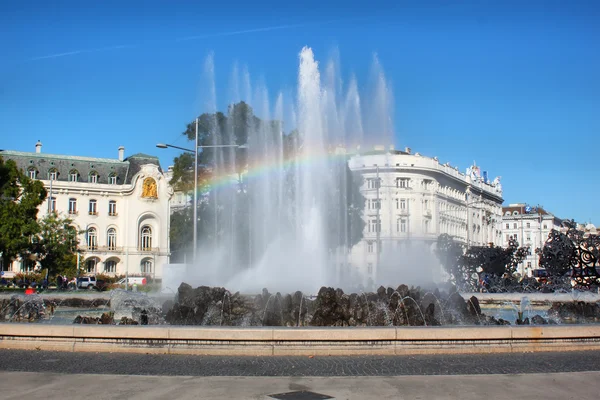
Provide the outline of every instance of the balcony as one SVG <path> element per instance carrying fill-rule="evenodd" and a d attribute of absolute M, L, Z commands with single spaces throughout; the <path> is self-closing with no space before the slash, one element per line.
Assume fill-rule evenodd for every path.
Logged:
<path fill-rule="evenodd" d="M 76 216 L 80 213 L 76 210 L 70 210 L 69 209 L 68 214 L 74 216 Z"/>
<path fill-rule="evenodd" d="M 106 253 L 110 252 L 119 253 L 123 252 L 123 247 L 111 246 L 86 246 L 80 249 L 84 251 L 84 252 L 93 253 Z"/>
<path fill-rule="evenodd" d="M 109 212 L 108 215 L 114 217 L 118 216 L 118 213 L 114 212 Z"/>
<path fill-rule="evenodd" d="M 89 211 L 88 214 L 90 215 L 94 215 L 95 217 L 98 213 L 95 211 Z"/>

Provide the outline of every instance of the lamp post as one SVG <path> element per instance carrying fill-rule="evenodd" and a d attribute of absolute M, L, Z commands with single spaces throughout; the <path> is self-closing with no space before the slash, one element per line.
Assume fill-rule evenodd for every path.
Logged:
<path fill-rule="evenodd" d="M 247 145 L 207 145 L 199 146 L 199 118 L 196 118 L 195 123 L 195 148 L 193 149 L 186 148 L 168 144 L 160 143 L 155 146 L 164 149 L 169 148 L 173 148 L 192 153 L 194 153 L 194 184 L 193 207 L 193 262 L 195 265 L 197 258 L 197 218 L 198 196 L 198 149 L 205 148 L 229 148 L 233 147 L 238 148 L 247 148 Z"/>

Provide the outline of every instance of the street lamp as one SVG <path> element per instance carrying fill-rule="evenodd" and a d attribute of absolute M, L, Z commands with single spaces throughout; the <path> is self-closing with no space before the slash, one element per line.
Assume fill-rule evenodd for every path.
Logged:
<path fill-rule="evenodd" d="M 247 144 L 241 145 L 199 145 L 199 118 L 196 118 L 195 123 L 195 148 L 191 149 L 163 143 L 159 143 L 155 146 L 162 149 L 173 148 L 192 153 L 194 153 L 194 182 L 193 213 L 193 261 L 195 265 L 197 257 L 197 218 L 198 196 L 198 149 L 205 148 L 248 148 Z"/>

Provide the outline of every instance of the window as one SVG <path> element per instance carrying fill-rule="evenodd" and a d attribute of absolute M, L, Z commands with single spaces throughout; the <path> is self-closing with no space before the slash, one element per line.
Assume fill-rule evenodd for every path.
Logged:
<path fill-rule="evenodd" d="M 510 227 L 508 223 L 506 223 L 506 229 L 510 229 Z"/>
<path fill-rule="evenodd" d="M 425 218 L 423 228 L 424 229 L 424 233 L 428 233 L 429 232 L 429 228 L 430 222 L 427 218 L 426 220 Z"/>
<path fill-rule="evenodd" d="M 96 250 L 98 246 L 97 237 L 97 230 L 94 228 L 89 228 L 87 232 L 87 244 L 88 250 Z"/>
<path fill-rule="evenodd" d="M 543 226 L 543 229 L 547 229 L 547 225 L 545 223 Z"/>
<path fill-rule="evenodd" d="M 427 180 L 423 180 L 423 189 L 427 191 L 428 190 L 429 190 L 432 185 L 432 182 L 433 181 L 425 179 Z"/>
<path fill-rule="evenodd" d="M 409 179 L 407 178 L 397 178 L 396 181 L 396 187 L 399 188 L 408 188 L 409 186 Z"/>
<path fill-rule="evenodd" d="M 406 231 L 406 219 L 405 219 L 402 218 L 397 220 L 397 232 L 400 232 L 405 233 Z"/>
<path fill-rule="evenodd" d="M 517 241 L 518 241 L 518 235 L 516 234 L 514 234 L 514 240 Z"/>
<path fill-rule="evenodd" d="M 141 230 L 141 239 L 140 246 L 142 251 L 151 251 L 152 245 L 152 232 L 151 227 L 147 226 L 143 226 Z"/>
<path fill-rule="evenodd" d="M 48 173 L 48 179 L 51 180 L 57 180 L 58 175 L 58 171 L 55 169 L 50 169 Z"/>
<path fill-rule="evenodd" d="M 110 261 L 106 261 L 104 267 L 104 272 L 107 273 L 116 273 L 116 266 L 117 262 L 113 260 L 108 260 Z"/>
<path fill-rule="evenodd" d="M 381 220 L 376 218 L 377 219 L 373 219 L 369 220 L 369 232 L 374 233 L 382 232 L 381 231 Z"/>
<path fill-rule="evenodd" d="M 113 173 L 109 177 L 109 184 L 114 185 L 118 184 L 117 183 L 117 175 Z"/>
<path fill-rule="evenodd" d="M 381 183 L 380 185 L 381 179 L 379 178 L 371 178 L 367 179 L 367 185 L 368 189 L 379 189 L 381 185 Z"/>
<path fill-rule="evenodd" d="M 25 260 L 23 260 L 21 266 L 22 272 L 34 272 L 34 271 L 36 264 L 35 260 L 31 260 L 27 259 Z"/>
<path fill-rule="evenodd" d="M 381 199 L 371 199 L 369 202 L 369 209 L 380 209 L 381 207 Z"/>
<path fill-rule="evenodd" d="M 517 223 L 513 223 L 513 229 L 517 229 Z"/>
<path fill-rule="evenodd" d="M 527 262 L 527 268 L 530 269 L 532 268 L 532 264 L 529 260 L 529 262 Z"/>
<path fill-rule="evenodd" d="M 79 174 L 77 170 L 71 170 L 69 173 L 69 181 L 72 182 L 77 182 L 79 179 Z"/>
<path fill-rule="evenodd" d="M 77 200 L 74 198 L 70 198 L 69 200 L 68 213 L 72 215 L 77 214 Z"/>
<path fill-rule="evenodd" d="M 396 199 L 396 201 L 397 209 L 404 210 L 406 210 L 407 206 L 407 202 L 406 199 Z"/>
<path fill-rule="evenodd" d="M 117 215 L 116 206 L 116 201 L 112 200 L 111 200 L 109 202 L 109 216 L 115 216 Z"/>
<path fill-rule="evenodd" d="M 510 236 L 508 233 L 506 236 L 506 241 L 509 242 L 510 240 Z"/>
<path fill-rule="evenodd" d="M 92 274 L 96 272 L 97 260 L 96 258 L 92 258 L 86 261 L 86 267 L 87 273 Z"/>
<path fill-rule="evenodd" d="M 89 215 L 97 215 L 97 201 L 93 199 L 89 201 Z"/>
<path fill-rule="evenodd" d="M 37 170 L 34 168 L 29 168 L 28 171 L 28 175 L 30 179 L 36 179 L 37 175 Z"/>
<path fill-rule="evenodd" d="M 367 267 L 369 275 L 370 274 L 374 273 L 373 272 L 373 265 L 372 263 L 368 263 L 368 267 Z"/>
<path fill-rule="evenodd" d="M 530 242 L 531 242 L 531 235 L 529 234 L 527 234 L 527 241 Z"/>
<path fill-rule="evenodd" d="M 530 222 L 527 222 L 526 224 L 526 228 L 531 228 L 531 226 Z"/>
<path fill-rule="evenodd" d="M 424 210 L 429 210 L 429 200 L 425 199 L 424 202 Z"/>
<path fill-rule="evenodd" d="M 54 197 L 50 197 L 49 202 L 49 211 L 52 212 L 56 212 L 56 198 Z"/>
<path fill-rule="evenodd" d="M 109 228 L 107 232 L 107 242 L 108 250 L 115 250 L 116 248 L 116 230 L 113 228 Z"/>
<path fill-rule="evenodd" d="M 367 243 L 367 247 L 368 253 L 373 253 L 374 251 L 374 242 L 370 241 L 368 242 Z"/>
<path fill-rule="evenodd" d="M 91 171 L 89 177 L 89 182 L 92 183 L 98 183 L 98 179 L 99 177 L 97 172 L 93 171 Z"/>
<path fill-rule="evenodd" d="M 152 272 L 152 261 L 150 260 L 144 260 L 141 264 L 141 272 L 144 274 L 151 274 Z"/>

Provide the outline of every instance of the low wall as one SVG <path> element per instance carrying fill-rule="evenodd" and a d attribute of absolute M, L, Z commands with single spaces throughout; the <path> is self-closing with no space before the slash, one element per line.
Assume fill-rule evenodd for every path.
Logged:
<path fill-rule="evenodd" d="M 272 356 L 283 355 L 390 355 L 460 353 L 481 353 L 555 351 L 600 350 L 600 325 L 570 325 L 471 327 L 401 327 L 367 328 L 237 328 L 162 326 L 139 326 L 57 325 L 0 323 L 0 348 L 89 352 L 120 352 L 178 354 Z"/>

